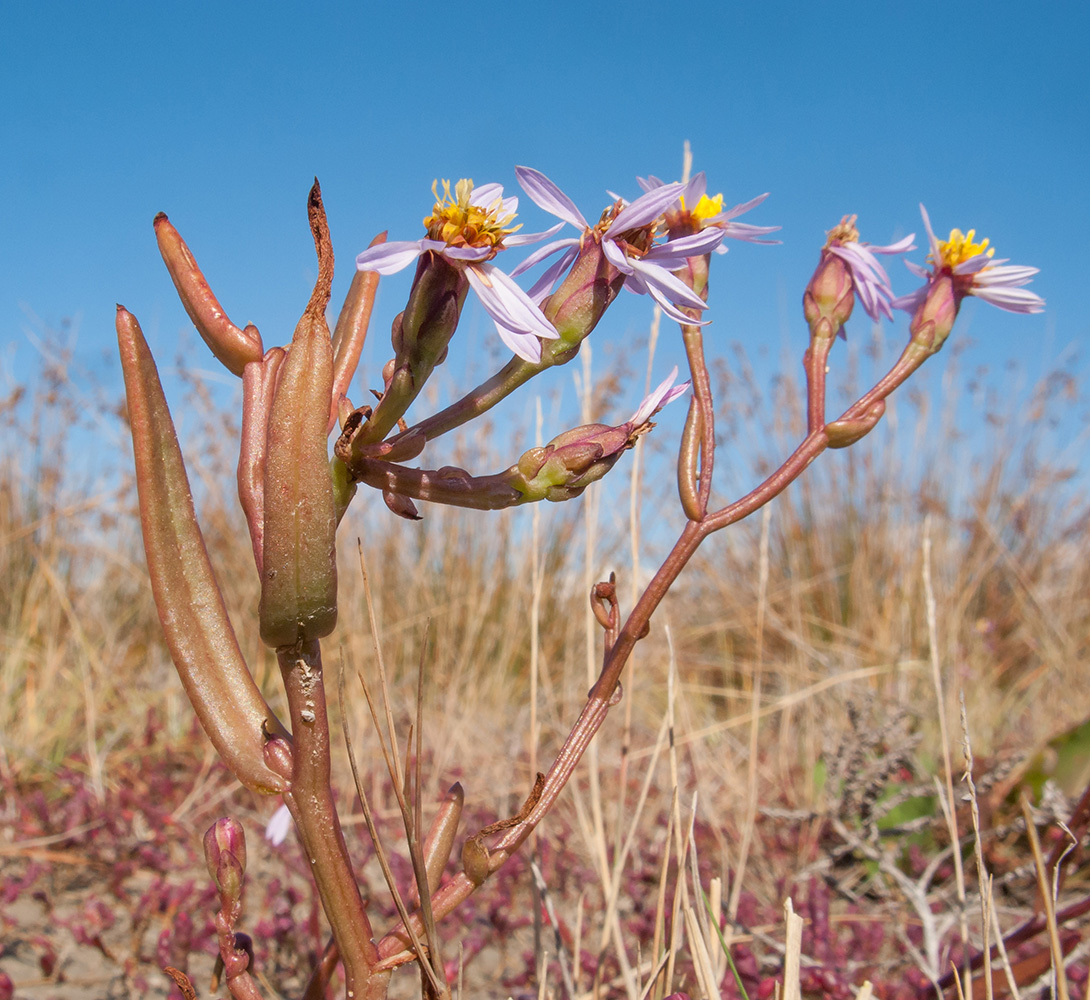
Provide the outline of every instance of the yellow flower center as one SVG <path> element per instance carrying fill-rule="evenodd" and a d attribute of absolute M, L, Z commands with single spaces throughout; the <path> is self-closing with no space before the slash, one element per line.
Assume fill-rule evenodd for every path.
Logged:
<path fill-rule="evenodd" d="M 965 235 L 958 229 L 953 229 L 948 240 L 939 242 L 939 251 L 942 264 L 952 268 L 982 253 L 986 253 L 989 258 L 994 256 L 994 248 L 988 248 L 989 239 L 984 239 L 979 243 L 974 243 L 975 230 L 971 229 Z"/>
<path fill-rule="evenodd" d="M 516 231 L 521 225 L 509 226 L 515 217 L 514 213 L 503 214 L 503 198 L 497 198 L 489 205 L 480 205 L 472 203 L 473 180 L 462 179 L 457 182 L 452 197 L 449 182 L 444 179 L 442 196 L 438 191 L 438 179 L 433 184 L 432 191 L 436 200 L 432 213 L 423 220 L 429 238 L 443 241 L 451 246 L 492 247 L 499 249 L 504 237 Z"/>
<path fill-rule="evenodd" d="M 723 211 L 723 196 L 720 192 L 713 198 L 703 195 L 689 213 L 694 221 L 703 221 L 719 214 Z M 686 210 L 684 195 L 680 200 L 682 212 Z"/>

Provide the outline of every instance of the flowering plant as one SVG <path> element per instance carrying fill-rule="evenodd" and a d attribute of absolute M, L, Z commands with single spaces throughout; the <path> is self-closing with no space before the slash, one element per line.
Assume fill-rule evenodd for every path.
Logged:
<path fill-rule="evenodd" d="M 937 242 L 925 213 L 931 269 L 909 266 L 927 284 L 898 299 L 879 257 L 913 250 L 911 235 L 885 247 L 861 242 L 854 215 L 830 229 L 802 300 L 810 335 L 805 353 L 807 433 L 797 447 L 763 483 L 728 505 L 712 504 L 716 410 L 705 351 L 711 254 L 725 252 L 724 239 L 761 244 L 777 228 L 734 221 L 763 202 L 766 194 L 724 211 L 722 194 L 708 197 L 703 173 L 679 184 L 647 178 L 634 201 L 614 197 L 593 226 L 565 193 L 538 170 L 518 166 L 517 181 L 535 204 L 562 220 L 554 229 L 526 236 L 514 222 L 519 202 L 496 184 L 442 183 L 419 239 L 387 242 L 383 234 L 356 258 L 357 271 L 333 331 L 325 322 L 335 262 L 319 186 L 312 188 L 307 209 L 318 258 L 318 280 L 289 345 L 266 349 L 257 328 L 230 322 L 182 239 L 164 214 L 154 220 L 160 250 L 186 309 L 216 357 L 243 382 L 238 488 L 261 584 L 259 635 L 276 654 L 290 712 L 283 722 L 272 712 L 245 662 L 204 545 L 176 435 L 157 371 L 134 315 L 118 306 L 117 329 L 126 385 L 149 573 L 167 642 L 193 708 L 220 756 L 247 789 L 283 800 L 269 835 L 283 839 L 292 823 L 307 853 L 330 931 L 329 946 L 314 968 L 305 997 L 323 996 L 340 965 L 347 998 L 383 998 L 396 968 L 418 962 L 427 996 L 450 996 L 437 929 L 445 916 L 464 903 L 519 850 L 556 801 L 620 694 L 624 667 L 669 589 L 706 537 L 765 506 L 826 449 L 851 446 L 878 425 L 888 396 L 943 344 L 966 294 L 1017 312 L 1036 312 L 1044 302 L 1024 288 L 1034 269 L 1002 266 L 971 230 Z M 380 490 L 393 517 L 419 518 L 417 503 L 439 503 L 483 510 L 577 497 L 651 430 L 656 412 L 692 388 L 678 450 L 677 481 L 683 525 L 668 556 L 625 617 L 612 580 L 594 587 L 591 604 L 603 632 L 600 672 L 559 753 L 514 816 L 485 827 L 463 840 L 460 871 L 442 881 L 456 841 L 464 793 L 453 787 L 425 834 L 402 801 L 416 886 L 405 900 L 390 882 L 400 918 L 380 932 L 358 887 L 330 786 L 331 754 L 321 644 L 338 623 L 336 531 L 359 486 Z M 504 471 L 488 474 L 447 467 L 431 470 L 412 465 L 433 439 L 486 413 L 530 380 L 573 359 L 623 288 L 650 296 L 679 329 L 690 377 L 677 386 L 675 369 L 624 422 L 576 426 L 523 453 Z M 912 312 L 909 344 L 885 376 L 832 421 L 826 415 L 825 388 L 830 352 L 858 298 L 873 321 L 900 308 Z M 407 416 L 453 345 L 468 289 L 472 288 L 514 355 L 500 370 L 447 407 L 410 423 Z M 227 986 L 235 998 L 261 997 L 248 942 L 237 930 L 246 859 L 242 826 L 224 817 L 205 836 L 206 859 L 221 902 L 215 923 Z M 374 405 L 355 406 L 347 397 L 367 334 L 379 277 L 417 263 L 405 309 L 392 322 L 391 359 L 382 370 Z M 567 222 L 578 233 L 538 248 L 509 273 L 496 262 L 503 251 L 549 239 Z M 525 292 L 515 279 L 556 253 L 560 255 Z"/>

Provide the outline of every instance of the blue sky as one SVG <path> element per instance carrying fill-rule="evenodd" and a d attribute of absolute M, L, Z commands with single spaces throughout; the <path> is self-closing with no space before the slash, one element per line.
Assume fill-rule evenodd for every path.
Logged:
<path fill-rule="evenodd" d="M 165 210 L 189 243 L 232 319 L 259 325 L 267 346 L 287 340 L 309 296 L 316 271 L 304 206 L 312 176 L 320 177 L 338 261 L 334 303 L 347 287 L 354 257 L 381 228 L 400 240 L 419 237 L 433 179 L 465 176 L 515 187 L 513 166 L 531 164 L 551 176 L 592 219 L 607 203 L 606 188 L 634 197 L 636 174 L 679 175 L 683 140 L 730 204 L 769 190 L 773 196 L 745 221 L 783 225 L 782 247 L 736 246 L 713 266 L 710 345 L 739 341 L 777 361 L 785 350 L 800 355 L 806 341 L 799 300 L 826 231 L 845 213 L 858 212 L 863 239 L 883 244 L 921 227 L 917 205 L 924 201 L 941 236 L 955 225 L 990 238 L 999 256 L 1042 269 L 1033 287 L 1049 304 L 1043 316 L 1010 316 L 978 302 L 966 305 L 962 329 L 971 329 L 970 363 L 1000 371 L 1012 359 L 1032 378 L 1057 364 L 1078 369 L 1077 349 L 1087 333 L 1085 233 L 1090 232 L 1090 82 L 1085 47 L 1090 28 L 1086 5 L 838 3 L 559 3 L 544 4 L 8 3 L 0 16 L 0 318 L 0 378 L 26 378 L 35 356 L 26 332 L 74 318 L 79 358 L 109 379 L 116 377 L 113 304 L 120 300 L 138 316 L 158 356 L 169 363 L 188 323 L 157 252 L 150 221 Z M 605 351 L 618 351 L 648 324 L 647 300 L 626 296 L 594 335 Z M 393 278 L 384 287 L 364 362 L 373 374 L 389 355 L 388 322 L 402 305 L 406 285 Z M 467 312 L 461 348 L 473 357 L 499 349 L 480 310 Z M 914 280 L 896 261 L 890 270 L 898 293 L 912 289 Z M 662 369 L 682 357 L 674 337 L 661 346 Z M 551 222 L 524 199 L 526 229 Z"/>

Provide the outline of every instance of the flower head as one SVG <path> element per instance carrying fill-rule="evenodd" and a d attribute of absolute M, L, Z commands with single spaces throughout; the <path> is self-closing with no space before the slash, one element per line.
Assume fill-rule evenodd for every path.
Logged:
<path fill-rule="evenodd" d="M 966 233 L 954 228 L 946 241 L 939 241 L 933 232 L 927 212 L 922 204 L 920 208 L 929 241 L 928 268 L 906 261 L 906 266 L 916 275 L 927 280 L 926 284 L 914 292 L 893 301 L 893 307 L 915 313 L 928 297 L 931 286 L 944 276 L 950 279 L 956 309 L 966 296 L 974 296 L 1007 311 L 1028 314 L 1040 313 L 1045 307 L 1045 300 L 1024 288 L 1038 272 L 1037 268 L 1007 265 L 1006 259 L 994 260 L 994 249 L 988 246 L 988 238 L 976 243 L 974 229 Z"/>
<path fill-rule="evenodd" d="M 888 255 L 902 253 L 915 249 L 914 233 L 895 243 L 887 246 L 877 246 L 859 242 L 859 234 L 855 224 L 857 216 L 844 216 L 840 223 L 827 233 L 826 250 L 847 263 L 854 291 L 871 319 L 877 321 L 880 313 L 892 320 L 891 307 L 894 303 L 889 276 L 875 254 Z"/>
<path fill-rule="evenodd" d="M 491 184 L 474 189 L 472 180 L 462 179 L 455 184 L 455 196 L 451 196 L 449 181 L 443 180 L 443 195 L 438 194 L 438 181 L 433 182 L 432 192 L 436 200 L 432 213 L 422 220 L 429 238 L 446 244 L 448 248 L 471 248 L 474 255 L 471 259 L 484 259 L 502 249 L 503 240 L 518 230 L 522 225 L 510 226 L 517 212 L 518 198 L 503 199 L 501 185 Z"/>
<path fill-rule="evenodd" d="M 613 466 L 624 451 L 633 447 L 639 438 L 652 429 L 651 418 L 666 405 L 689 389 L 690 381 L 674 386 L 678 371 L 676 365 L 669 376 L 646 397 L 629 420 L 618 426 L 599 424 L 584 425 L 562 433 L 543 447 L 534 448 L 523 454 L 511 472 L 509 482 L 524 498 L 533 501 L 544 499 L 556 502 L 578 496 L 589 484 L 602 478 Z"/>
<path fill-rule="evenodd" d="M 560 225 L 544 233 L 516 234 L 520 226 L 512 225 L 518 205 L 518 198 L 504 198 L 502 185 L 492 183 L 475 188 L 471 180 L 463 179 L 456 182 L 452 196 L 449 181 L 444 181 L 442 195 L 438 190 L 438 180 L 433 186 L 435 202 L 432 212 L 423 220 L 427 235 L 417 241 L 394 241 L 372 246 L 357 256 L 357 269 L 386 275 L 400 271 L 428 251 L 434 252 L 461 269 L 495 324 L 502 339 L 519 356 L 529 361 L 540 359 L 540 339 L 554 339 L 559 335 L 527 294 L 506 274 L 490 262 L 501 249 L 537 242 L 557 232 Z"/>
<path fill-rule="evenodd" d="M 706 175 L 702 170 L 687 182 L 677 200 L 665 210 L 665 226 L 672 236 L 682 236 L 709 228 L 716 228 L 722 231 L 725 238 L 760 244 L 777 244 L 781 241 L 762 239 L 765 235 L 780 230 L 780 226 L 756 226 L 732 221 L 737 217 L 756 207 L 770 196 L 767 192 L 724 211 L 722 192 L 708 198 L 706 191 Z M 664 182 L 654 176 L 636 179 L 645 193 L 664 186 Z M 714 249 L 718 254 L 726 253 L 728 248 L 722 243 Z"/>
<path fill-rule="evenodd" d="M 681 311 L 680 306 L 703 311 L 706 303 L 672 272 L 683 265 L 685 258 L 708 253 L 722 242 L 723 232 L 714 228 L 654 246 L 653 239 L 656 223 L 666 208 L 682 194 L 685 186 L 677 183 L 655 187 L 627 206 L 620 198 L 603 213 L 598 223 L 592 227 L 568 197 L 541 172 L 525 167 L 516 167 L 516 175 L 521 186 L 539 207 L 573 225 L 582 232 L 579 237 L 556 241 L 537 250 L 511 273 L 517 275 L 557 252 L 564 251 L 530 290 L 530 296 L 540 300 L 551 291 L 559 278 L 580 253 L 587 239 L 594 239 L 611 265 L 626 276 L 624 286 L 640 294 L 650 294 L 668 316 L 684 324 L 703 324 Z"/>

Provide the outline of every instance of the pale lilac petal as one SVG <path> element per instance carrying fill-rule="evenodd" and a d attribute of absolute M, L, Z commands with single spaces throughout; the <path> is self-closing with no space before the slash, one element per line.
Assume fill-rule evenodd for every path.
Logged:
<path fill-rule="evenodd" d="M 988 253 L 979 253 L 961 262 L 952 269 L 954 274 L 974 274 L 981 272 L 985 269 L 1006 261 L 994 261 Z"/>
<path fill-rule="evenodd" d="M 664 182 L 654 175 L 650 175 L 646 178 L 637 177 L 637 182 L 643 191 L 647 192 L 656 188 L 663 186 Z"/>
<path fill-rule="evenodd" d="M 1012 288 L 1029 283 L 1034 275 L 1039 274 L 1039 269 L 1032 266 L 994 266 L 979 274 L 974 281 L 974 287 L 1000 283 Z"/>
<path fill-rule="evenodd" d="M 767 234 L 781 230 L 782 226 L 759 226 L 743 223 L 727 222 L 718 226 L 724 233 L 725 238 L 735 239 L 741 241 L 765 245 L 778 245 L 783 242 L 779 240 L 768 240 L 759 238 Z"/>
<path fill-rule="evenodd" d="M 892 296 L 889 280 L 881 266 L 867 251 L 865 247 L 857 243 L 851 242 L 846 244 L 829 246 L 829 252 L 839 257 L 848 264 L 854 288 L 864 309 L 872 319 L 877 320 L 879 311 L 892 318 L 887 302 Z"/>
<path fill-rule="evenodd" d="M 493 255 L 494 249 L 488 246 L 477 247 L 471 246 L 462 246 L 454 247 L 444 245 L 442 249 L 437 249 L 440 254 L 450 260 L 471 263 L 485 260 Z"/>
<path fill-rule="evenodd" d="M 734 218 L 749 211 L 762 203 L 771 195 L 768 191 L 746 202 L 738 204 L 707 220 L 710 223 L 724 221 L 729 221 Z"/>
<path fill-rule="evenodd" d="M 484 263 L 464 269 L 466 276 L 487 312 L 498 323 L 513 331 L 530 334 L 547 339 L 557 339 L 559 335 L 526 293 L 507 275 L 492 264 Z"/>
<path fill-rule="evenodd" d="M 1045 307 L 1044 299 L 1022 287 L 1030 282 L 1039 270 L 1032 267 L 1011 265 L 990 267 L 979 272 L 973 277 L 971 294 L 993 305 L 1011 312 L 1030 314 L 1041 312 Z"/>
<path fill-rule="evenodd" d="M 415 241 L 396 241 L 379 244 L 369 248 L 358 255 L 356 261 L 357 269 L 363 271 L 374 271 L 381 275 L 389 275 L 402 270 L 418 258 L 423 251 L 423 240 Z"/>
<path fill-rule="evenodd" d="M 648 285 L 660 289 L 676 304 L 702 310 L 706 308 L 706 303 L 687 285 L 679 278 L 666 269 L 655 264 L 631 258 L 630 263 Z"/>
<path fill-rule="evenodd" d="M 831 246 L 829 250 L 850 264 L 853 278 L 864 278 L 867 283 L 876 284 L 887 290 L 891 289 L 889 278 L 883 267 L 877 260 L 870 251 L 871 247 L 855 242 L 851 242 L 843 244 Z"/>
<path fill-rule="evenodd" d="M 700 319 L 695 319 L 682 312 L 659 287 L 652 283 L 645 281 L 644 286 L 647 292 L 660 307 L 665 314 L 680 324 L 685 325 L 703 326 L 708 325 L 709 321 Z M 625 287 L 628 287 L 628 280 Z"/>
<path fill-rule="evenodd" d="M 678 198 L 683 187 L 679 182 L 665 185 L 647 192 L 625 207 L 610 226 L 610 230 L 618 234 L 629 230 L 643 227 L 658 218 L 669 205 Z"/>
<path fill-rule="evenodd" d="M 541 342 L 540 338 L 532 334 L 513 329 L 498 320 L 494 320 L 495 327 L 501 339 L 510 350 L 525 361 L 535 364 L 541 360 Z"/>
<path fill-rule="evenodd" d="M 521 187 L 539 207 L 583 230 L 590 228 L 588 223 L 571 200 L 548 178 L 541 172 L 529 167 L 516 166 L 515 170 L 516 176 Z"/>
<path fill-rule="evenodd" d="M 291 817 L 286 804 L 281 804 L 271 817 L 265 829 L 265 838 L 275 846 L 281 845 L 286 839 L 291 827 Z"/>
<path fill-rule="evenodd" d="M 637 410 L 627 422 L 638 427 L 643 424 L 663 408 L 688 390 L 691 383 L 687 381 L 676 386 L 672 386 L 678 375 L 678 369 L 675 365 L 669 376 L 658 385 L 641 403 Z"/>
<path fill-rule="evenodd" d="M 653 247 L 642 259 L 662 263 L 673 263 L 675 267 L 680 267 L 686 258 L 701 256 L 712 251 L 721 244 L 725 234 L 721 229 L 709 228 L 688 236 L 679 238 Z"/>
<path fill-rule="evenodd" d="M 778 231 L 783 227 L 777 226 L 759 226 L 735 222 L 731 220 L 759 205 L 770 196 L 767 192 L 745 202 L 738 204 L 704 221 L 705 227 L 717 227 L 722 229 L 727 237 L 747 242 L 770 245 L 779 244 L 779 240 L 767 240 L 759 238 L 769 233 Z"/>
<path fill-rule="evenodd" d="M 614 240 L 606 238 L 602 242 L 602 250 L 608 261 L 619 270 L 626 274 L 631 274 L 633 271 L 632 262 Z"/>
<path fill-rule="evenodd" d="M 706 192 L 706 175 L 704 171 L 700 171 L 686 183 L 679 197 L 684 198 L 686 207 L 690 211 L 694 209 Z"/>
<path fill-rule="evenodd" d="M 498 199 L 504 202 L 503 195 L 503 188 L 501 184 L 495 182 L 491 182 L 486 184 L 474 187 L 470 196 L 470 203 L 477 206 L 488 208 Z"/>
<path fill-rule="evenodd" d="M 528 295 L 535 303 L 539 304 L 546 294 L 550 293 L 560 277 L 577 257 L 579 252 L 578 245 L 568 248 L 541 276 L 528 291 Z"/>
<path fill-rule="evenodd" d="M 531 254 L 515 268 L 511 272 L 511 277 L 516 277 L 528 270 L 543 260 L 562 249 L 578 246 L 579 242 L 578 238 L 571 238 L 553 242 L 538 249 Z"/>
<path fill-rule="evenodd" d="M 909 260 L 902 261 L 908 270 L 917 277 L 924 279 L 929 278 L 931 274 L 930 270 Z"/>
<path fill-rule="evenodd" d="M 973 295 L 991 304 L 1010 312 L 1029 314 L 1034 314 L 1043 311 L 1045 307 L 1045 300 L 1034 293 L 1022 288 L 997 285 L 978 287 L 974 283 Z"/>
<path fill-rule="evenodd" d="M 830 246 L 829 252 L 839 257 L 848 264 L 853 283 L 853 287 L 864 309 L 873 320 L 877 321 L 880 314 L 892 320 L 893 295 L 889 277 L 883 266 L 874 255 L 876 251 L 883 253 L 903 252 L 911 246 L 910 238 L 890 246 L 878 248 L 867 244 L 852 242 Z"/>
<path fill-rule="evenodd" d="M 919 307 L 926 300 L 929 285 L 925 285 L 912 292 L 894 299 L 889 303 L 893 309 L 906 311 L 914 314 Z M 925 276 L 930 273 L 925 271 Z"/>
<path fill-rule="evenodd" d="M 932 229 L 927 211 L 921 202 L 920 209 L 928 237 L 930 250 L 933 260 L 937 262 L 941 260 L 941 254 L 938 241 Z"/>
<path fill-rule="evenodd" d="M 896 243 L 885 246 L 867 245 L 870 252 L 878 254 L 897 254 L 911 251 L 916 249 L 914 242 L 915 236 L 914 232 Z"/>
<path fill-rule="evenodd" d="M 535 233 L 522 233 L 505 236 L 503 240 L 504 245 L 508 248 L 532 244 L 548 238 L 554 235 L 563 228 L 565 223 L 561 222 L 547 230 Z"/>

